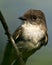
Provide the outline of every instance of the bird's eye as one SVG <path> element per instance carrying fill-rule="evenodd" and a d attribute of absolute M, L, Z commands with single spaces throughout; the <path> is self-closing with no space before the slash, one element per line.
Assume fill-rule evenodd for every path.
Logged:
<path fill-rule="evenodd" d="M 35 16 L 30 17 L 33 19 L 31 20 L 36 20 L 38 18 Z"/>

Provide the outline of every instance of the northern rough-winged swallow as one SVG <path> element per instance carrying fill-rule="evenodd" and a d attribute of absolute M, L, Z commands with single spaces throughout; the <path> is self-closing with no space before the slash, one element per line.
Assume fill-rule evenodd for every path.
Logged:
<path fill-rule="evenodd" d="M 48 41 L 48 37 L 47 28 L 45 17 L 44 13 L 40 10 L 35 10 L 31 9 L 29 10 L 22 16 L 18 18 L 20 19 L 24 22 L 23 23 L 13 34 L 13 36 L 16 42 L 19 49 L 22 53 L 23 56 L 27 57 L 34 53 L 35 51 L 39 49 L 44 45 L 45 46 L 46 45 Z"/>

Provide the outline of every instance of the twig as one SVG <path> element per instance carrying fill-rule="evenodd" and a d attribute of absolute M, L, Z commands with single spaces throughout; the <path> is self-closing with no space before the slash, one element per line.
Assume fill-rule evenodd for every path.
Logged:
<path fill-rule="evenodd" d="M 18 57 L 20 61 L 20 65 L 25 65 L 24 60 L 23 62 L 22 56 L 16 44 L 15 43 L 15 42 L 11 34 L 10 33 L 8 26 L 0 10 L 0 20 L 2 24 L 7 36 L 8 36 L 8 38 L 12 44 L 15 50 L 16 50 L 17 56 Z"/>

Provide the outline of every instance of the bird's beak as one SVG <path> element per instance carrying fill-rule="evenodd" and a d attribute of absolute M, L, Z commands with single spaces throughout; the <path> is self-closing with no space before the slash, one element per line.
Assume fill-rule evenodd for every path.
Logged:
<path fill-rule="evenodd" d="M 17 18 L 21 20 L 26 20 L 26 17 L 22 16 L 22 17 Z"/>

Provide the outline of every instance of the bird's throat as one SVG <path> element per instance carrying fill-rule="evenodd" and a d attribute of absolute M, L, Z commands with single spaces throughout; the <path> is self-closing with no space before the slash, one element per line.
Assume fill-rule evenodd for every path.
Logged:
<path fill-rule="evenodd" d="M 35 43 L 36 43 L 43 37 L 45 33 L 44 30 L 42 30 L 40 25 L 33 25 L 29 23 L 28 24 L 26 23 L 22 25 L 23 32 L 23 36 L 25 40 L 29 40 Z"/>

